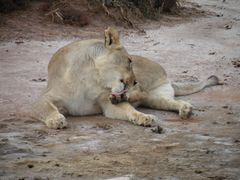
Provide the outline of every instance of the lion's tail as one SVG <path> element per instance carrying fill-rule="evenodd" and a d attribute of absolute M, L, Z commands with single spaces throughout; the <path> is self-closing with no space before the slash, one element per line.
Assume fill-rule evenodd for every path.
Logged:
<path fill-rule="evenodd" d="M 196 83 L 185 84 L 173 83 L 172 84 L 173 89 L 174 87 L 175 96 L 182 96 L 192 94 L 198 92 L 207 87 L 223 84 L 219 82 L 219 78 L 217 76 L 213 75 L 207 79 L 207 80 Z"/>

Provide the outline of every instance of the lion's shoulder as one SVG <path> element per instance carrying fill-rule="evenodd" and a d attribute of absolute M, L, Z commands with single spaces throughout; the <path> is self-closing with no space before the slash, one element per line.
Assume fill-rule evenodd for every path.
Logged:
<path fill-rule="evenodd" d="M 63 65 L 65 68 L 75 64 L 82 63 L 84 64 L 90 60 L 94 59 L 98 56 L 105 51 L 104 44 L 101 40 L 97 40 L 95 39 L 93 40 L 86 40 L 76 41 L 69 44 L 59 49 L 52 57 L 48 65 L 48 71 L 49 71 L 57 66 L 59 66 Z M 77 61 L 78 63 L 75 62 Z"/>

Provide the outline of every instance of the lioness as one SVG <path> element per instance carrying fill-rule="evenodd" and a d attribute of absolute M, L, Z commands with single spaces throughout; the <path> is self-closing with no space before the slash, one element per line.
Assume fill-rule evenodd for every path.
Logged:
<path fill-rule="evenodd" d="M 174 95 L 184 95 L 193 93 L 199 91 L 205 87 L 218 84 L 218 78 L 212 75 L 206 82 L 202 82 L 194 85 L 180 86 L 169 82 L 165 70 L 158 64 L 145 58 L 137 56 L 130 56 L 120 42 L 119 34 L 114 28 L 109 28 L 105 30 L 105 41 L 97 40 L 89 40 L 74 42 L 58 50 L 53 56 L 48 65 L 48 81 L 47 88 L 35 104 L 33 109 L 36 118 L 44 122 L 50 128 L 57 129 L 66 127 L 67 123 L 63 114 L 77 115 L 90 115 L 102 113 L 108 118 L 127 120 L 138 125 L 149 126 L 155 121 L 159 119 L 156 116 L 142 113 L 136 110 L 131 104 L 132 103 L 137 106 L 141 105 L 152 108 L 158 109 L 178 111 L 181 118 L 186 118 L 190 116 L 193 107 L 187 102 L 179 100 L 174 100 Z"/>

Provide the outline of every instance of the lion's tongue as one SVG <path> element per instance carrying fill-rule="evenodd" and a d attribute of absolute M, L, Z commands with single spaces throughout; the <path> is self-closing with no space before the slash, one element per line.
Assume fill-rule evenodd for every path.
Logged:
<path fill-rule="evenodd" d="M 129 90 L 125 89 L 119 92 L 115 92 L 111 94 L 114 96 L 119 96 L 127 92 Z"/>

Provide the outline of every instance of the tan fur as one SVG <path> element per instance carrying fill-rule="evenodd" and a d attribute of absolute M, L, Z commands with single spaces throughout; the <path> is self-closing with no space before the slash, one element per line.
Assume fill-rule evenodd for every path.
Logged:
<path fill-rule="evenodd" d="M 46 89 L 33 107 L 34 114 L 36 118 L 44 122 L 48 127 L 57 129 L 67 127 L 67 122 L 64 115 L 68 114 L 77 116 L 103 113 L 108 118 L 127 120 L 139 125 L 148 126 L 159 119 L 156 116 L 145 114 L 136 110 L 130 103 L 132 103 L 158 109 L 171 110 L 178 111 L 182 118 L 188 118 L 192 110 L 192 106 L 188 103 L 183 101 L 174 100 L 174 90 L 171 84 L 168 80 L 165 70 L 158 64 L 145 58 L 137 56 L 130 56 L 121 44 L 119 37 L 119 33 L 113 28 L 109 28 L 105 30 L 105 41 L 97 40 L 89 40 L 74 42 L 58 50 L 53 56 L 49 63 L 48 70 L 48 84 Z M 181 91 L 180 87 L 177 91 Z"/>
<path fill-rule="evenodd" d="M 138 56 L 131 56 L 133 63 L 133 69 L 136 79 L 139 83 L 138 86 L 139 86 L 138 90 L 131 90 L 129 101 L 132 102 L 137 102 L 138 107 L 139 105 L 151 108 L 163 110 L 178 111 L 181 118 L 188 118 L 191 114 L 192 110 L 192 106 L 190 103 L 180 100 L 175 100 L 174 97 L 176 95 L 186 95 L 194 93 L 199 91 L 207 87 L 215 85 L 220 84 L 218 78 L 215 76 L 211 76 L 205 81 L 197 83 L 180 84 L 172 83 L 168 80 L 167 75 L 165 71 L 161 65 L 146 58 Z"/>
<path fill-rule="evenodd" d="M 48 70 L 48 84 L 46 89 L 38 100 L 34 105 L 33 109 L 35 117 L 44 122 L 49 128 L 63 128 L 67 126 L 66 118 L 64 116 L 65 114 L 76 115 L 89 115 L 102 113 L 109 118 L 121 119 L 128 120 L 136 124 L 143 125 L 150 125 L 156 117 L 139 112 L 133 108 L 130 104 L 126 102 L 120 103 L 118 102 L 126 101 L 129 96 L 127 92 L 121 95 L 113 95 L 127 89 L 131 89 L 134 85 L 135 77 L 132 68 L 131 61 L 128 54 L 120 42 L 119 34 L 114 28 L 108 28 L 105 32 L 105 42 L 98 40 L 89 40 L 74 42 L 58 50 L 53 56 L 49 63 Z M 119 103 L 115 105 L 114 103 Z"/>

